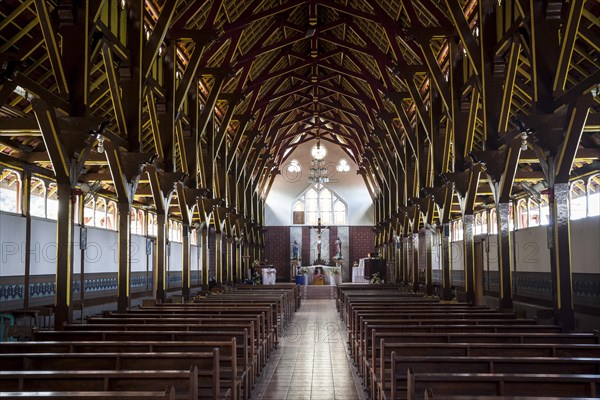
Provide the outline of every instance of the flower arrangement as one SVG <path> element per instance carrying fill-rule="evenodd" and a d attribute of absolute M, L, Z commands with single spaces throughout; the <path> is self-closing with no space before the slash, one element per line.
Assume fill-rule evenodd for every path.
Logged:
<path fill-rule="evenodd" d="M 303 275 L 308 273 L 308 268 L 306 267 L 302 267 L 299 269 L 299 273 Z"/>
<path fill-rule="evenodd" d="M 379 273 L 375 272 L 377 273 L 372 274 L 371 278 L 369 282 L 369 283 L 374 284 L 383 284 L 384 282 L 381 278 Z"/>
<path fill-rule="evenodd" d="M 260 285 L 261 283 L 261 277 L 259 273 L 258 272 L 254 272 L 251 278 L 254 285 Z"/>
<path fill-rule="evenodd" d="M 332 268 L 330 273 L 333 275 L 336 275 L 340 273 L 339 269 L 335 268 Z"/>
<path fill-rule="evenodd" d="M 253 261 L 253 266 L 255 267 L 259 267 L 260 265 L 260 261 L 257 259 Z"/>

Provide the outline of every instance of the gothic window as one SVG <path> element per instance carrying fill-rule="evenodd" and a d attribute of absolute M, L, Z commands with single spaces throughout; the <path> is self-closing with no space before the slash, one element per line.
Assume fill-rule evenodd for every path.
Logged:
<path fill-rule="evenodd" d="M 305 210 L 304 205 L 301 201 L 297 201 L 294 206 L 293 209 L 293 224 L 304 224 L 305 220 Z"/>
<path fill-rule="evenodd" d="M 293 224 L 301 224 L 316 225 L 320 217 L 322 225 L 342 225 L 347 223 L 347 205 L 339 196 L 332 191 L 321 184 L 317 183 L 309 187 L 297 200 L 293 205 L 292 210 L 292 218 Z"/>
<path fill-rule="evenodd" d="M 46 203 L 47 201 L 47 218 L 51 219 L 56 220 L 58 216 L 58 201 L 57 190 L 58 188 L 56 183 L 51 182 L 48 186 Z"/>
<path fill-rule="evenodd" d="M 35 177 L 31 177 L 30 198 L 30 215 L 33 216 L 45 218 L 46 216 L 46 189 L 45 184 L 43 180 Z"/>
<path fill-rule="evenodd" d="M 587 187 L 588 205 L 587 216 L 589 217 L 596 216 L 600 215 L 600 174 L 596 174 L 589 179 Z"/>
<path fill-rule="evenodd" d="M 520 229 L 527 228 L 528 226 L 528 210 L 527 203 L 526 199 L 520 199 L 517 203 L 517 228 Z"/>
<path fill-rule="evenodd" d="M 490 226 L 489 231 L 490 234 L 497 234 L 497 219 L 496 210 L 495 208 L 490 210 L 489 219 L 490 222 L 489 225 Z"/>
<path fill-rule="evenodd" d="M 571 184 L 570 197 L 570 220 L 585 218 L 587 213 L 587 199 L 586 186 L 584 181 L 580 179 L 576 181 Z"/>
<path fill-rule="evenodd" d="M 0 211 L 4 211 L 8 212 L 17 213 L 21 213 L 21 190 L 22 190 L 20 174 L 16 171 L 9 169 L 0 169 Z"/>

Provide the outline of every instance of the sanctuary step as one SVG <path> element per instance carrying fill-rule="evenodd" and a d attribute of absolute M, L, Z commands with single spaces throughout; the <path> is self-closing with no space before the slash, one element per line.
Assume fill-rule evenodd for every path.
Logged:
<path fill-rule="evenodd" d="M 301 295 L 303 300 L 308 300 L 306 299 L 314 300 L 331 299 L 335 299 L 336 297 L 337 286 L 329 285 L 301 285 Z"/>

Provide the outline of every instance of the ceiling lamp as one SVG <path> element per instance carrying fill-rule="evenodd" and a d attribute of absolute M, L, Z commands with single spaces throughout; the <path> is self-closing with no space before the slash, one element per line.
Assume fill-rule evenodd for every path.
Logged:
<path fill-rule="evenodd" d="M 314 159 L 318 160 L 322 160 L 326 157 L 327 152 L 326 148 L 320 144 L 320 140 L 318 139 L 317 138 L 317 143 L 311 150 L 311 154 Z"/>

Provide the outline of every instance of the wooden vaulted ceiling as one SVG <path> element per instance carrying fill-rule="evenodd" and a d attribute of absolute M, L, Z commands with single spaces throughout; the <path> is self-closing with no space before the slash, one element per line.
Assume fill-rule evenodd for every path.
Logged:
<path fill-rule="evenodd" d="M 357 163 L 375 199 L 382 192 L 395 192 L 384 208 L 406 206 L 406 199 L 419 195 L 419 189 L 442 184 L 441 175 L 460 172 L 477 160 L 476 152 L 503 150 L 522 128 L 523 118 L 542 111 L 548 114 L 567 107 L 572 98 L 591 93 L 600 81 L 599 0 L 548 1 L 522 0 L 230 0 L 224 1 L 172 0 L 90 0 L 87 26 L 90 32 L 87 101 L 85 114 L 106 120 L 123 149 L 157 154 L 164 170 L 189 172 L 190 156 L 184 148 L 195 140 L 201 153 L 209 141 L 203 132 L 194 137 L 193 99 L 199 95 L 201 107 L 216 93 L 213 128 L 224 137 L 230 153 L 245 161 L 236 167 L 259 182 L 265 194 L 268 182 L 296 146 L 316 138 L 338 145 Z M 2 80 L 0 122 L 0 162 L 9 163 L 23 162 L 53 168 L 36 124 L 16 123 L 15 119 L 34 121 L 30 96 L 39 96 L 56 105 L 58 116 L 70 114 L 66 89 L 70 77 L 58 66 L 70 39 L 61 36 L 61 26 L 70 23 L 70 3 L 42 0 L 5 0 L 0 3 L 0 44 Z M 108 68 L 117 67 L 116 80 L 123 79 L 124 66 L 137 63 L 149 72 L 143 82 L 145 99 L 132 99 L 143 103 L 138 136 L 121 128 Z M 574 157 L 573 177 L 597 171 L 600 145 L 597 92 Z M 532 30 L 532 19 L 538 23 L 541 6 L 544 20 L 537 27 L 556 26 L 560 43 L 554 75 L 539 76 L 543 45 Z M 168 89 L 170 78 L 179 86 L 190 76 L 193 84 L 182 98 L 170 136 L 157 141 L 157 119 L 173 101 Z M 531 190 L 535 183 L 547 180 L 533 147 L 521 153 L 515 179 L 517 189 Z M 87 159 L 83 181 L 109 181 L 107 158 L 94 153 Z M 155 43 L 155 52 L 142 53 L 138 60 L 130 50 L 132 24 L 144 25 L 143 45 Z M 546 108 L 540 98 L 541 80 L 555 78 L 552 105 Z M 491 196 L 484 181 L 476 202 L 485 204 Z M 130 18 L 137 5 L 142 7 L 143 22 Z M 490 117 L 494 108 L 502 108 L 499 122 Z M 143 188 L 135 199 L 145 203 Z M 492 91 L 504 94 L 492 102 Z M 465 124 L 458 126 L 458 115 L 464 115 Z M 114 59 L 106 60 L 107 48 Z M 121 86 L 123 102 L 128 95 Z"/>

